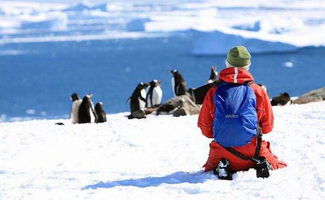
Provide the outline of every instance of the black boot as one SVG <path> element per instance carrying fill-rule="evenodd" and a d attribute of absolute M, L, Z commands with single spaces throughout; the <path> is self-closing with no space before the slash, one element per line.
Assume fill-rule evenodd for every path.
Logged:
<path fill-rule="evenodd" d="M 216 174 L 217 175 L 219 179 L 224 180 L 232 180 L 232 174 L 230 168 L 230 164 L 228 160 L 224 158 L 222 158 L 219 162 L 219 163 L 216 169 L 213 170 L 214 174 Z"/>
<path fill-rule="evenodd" d="M 269 171 L 271 170 L 271 166 L 268 162 L 265 157 L 261 156 L 258 158 L 258 162 L 256 166 L 256 174 L 257 178 L 268 178 L 270 175 Z"/>

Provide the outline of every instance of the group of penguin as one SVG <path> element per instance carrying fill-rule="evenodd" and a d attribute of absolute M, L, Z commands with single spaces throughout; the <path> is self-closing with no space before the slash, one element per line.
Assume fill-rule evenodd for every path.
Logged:
<path fill-rule="evenodd" d="M 102 123 L 107 121 L 106 116 L 106 112 L 104 111 L 102 102 L 100 102 L 96 103 L 95 108 L 91 99 L 93 95 L 87 95 L 83 97 L 83 99 L 79 98 L 78 94 L 74 93 L 71 95 L 72 107 L 70 117 L 70 119 L 73 124 L 92 123 Z"/>
<path fill-rule="evenodd" d="M 147 110 L 158 108 L 161 105 L 163 94 L 161 87 L 161 80 L 153 80 L 148 83 L 141 82 L 137 85 L 132 94 L 129 98 L 131 114 L 127 117 L 130 119 L 136 118 L 138 119 L 145 118 L 147 114 L 152 112 Z M 77 93 L 73 93 L 71 96 L 72 106 L 70 115 L 70 119 L 72 124 L 95 123 L 102 123 L 107 121 L 106 114 L 103 108 L 103 103 L 99 102 L 94 105 L 91 99 L 93 95 L 86 95 L 81 100 Z M 191 97 L 195 103 L 202 104 L 206 91 L 216 79 L 218 74 L 215 67 L 212 67 L 211 70 L 210 77 L 206 85 L 195 89 L 191 88 L 187 90 L 186 82 L 185 80 L 179 71 L 175 69 L 170 71 L 172 75 L 172 84 L 173 92 L 175 97 L 183 95 L 187 95 Z"/>
<path fill-rule="evenodd" d="M 138 118 L 136 119 L 146 118 L 146 115 L 153 112 L 158 110 L 159 108 L 163 108 L 162 103 L 163 92 L 161 88 L 161 80 L 153 80 L 148 83 L 144 82 L 140 82 L 136 87 L 131 95 L 128 100 L 130 104 L 130 110 L 131 114 L 127 116 L 130 119 Z M 78 94 L 74 93 L 71 95 L 72 105 L 70 119 L 73 124 L 92 123 L 101 123 L 107 121 L 106 116 L 106 112 L 104 111 L 102 102 L 99 102 L 94 106 L 91 99 L 93 95 L 87 95 L 80 99 Z M 202 104 L 206 93 L 216 82 L 218 76 L 218 72 L 216 71 L 216 67 L 211 67 L 210 75 L 208 81 L 203 85 L 199 87 L 195 88 L 191 88 L 187 89 L 187 85 L 185 80 L 179 71 L 175 69 L 169 71 L 172 75 L 172 90 L 174 94 L 174 97 L 185 95 L 189 97 L 195 104 L 200 105 Z M 266 87 L 263 85 L 259 85 L 262 87 L 266 90 Z"/>
<path fill-rule="evenodd" d="M 141 82 L 137 85 L 129 99 L 130 104 L 130 108 L 131 114 L 127 117 L 130 119 L 136 118 L 138 119 L 146 117 L 146 113 L 150 113 L 151 108 L 158 108 L 161 104 L 163 94 L 162 90 L 160 86 L 162 82 L 158 80 L 154 80 L 148 83 Z M 175 69 L 170 71 L 172 75 L 172 89 L 175 97 L 183 95 L 187 95 L 192 98 L 194 102 L 198 104 L 202 104 L 205 95 L 207 91 L 217 79 L 218 73 L 216 70 L 216 67 L 211 67 L 211 71 L 210 76 L 206 84 L 201 87 L 197 88 L 191 88 L 187 89 L 186 81 L 185 80 L 179 71 Z"/>

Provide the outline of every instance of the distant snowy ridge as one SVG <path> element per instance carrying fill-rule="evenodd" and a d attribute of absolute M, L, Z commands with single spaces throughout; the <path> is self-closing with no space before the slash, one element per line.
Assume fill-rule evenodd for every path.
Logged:
<path fill-rule="evenodd" d="M 225 181 L 219 180 L 211 173 L 203 173 L 201 168 L 207 158 L 211 139 L 204 137 L 197 126 L 197 115 L 178 117 L 149 115 L 147 119 L 139 120 L 128 120 L 125 116 L 129 113 L 123 113 L 108 115 L 108 122 L 101 124 L 82 124 L 72 125 L 68 119 L 52 120 L 35 120 L 22 122 L 0 123 L 0 199 L 10 200 L 19 199 L 37 200 L 42 199 L 90 199 L 95 200 L 111 198 L 124 200 L 143 199 L 183 199 L 187 200 L 198 199 L 245 199 L 258 200 L 263 199 L 270 200 L 287 199 L 322 200 L 325 196 L 325 159 L 323 150 L 325 139 L 325 102 L 320 102 L 301 105 L 292 105 L 281 107 L 273 107 L 275 118 L 275 127 L 271 133 L 264 135 L 264 139 L 270 142 L 272 151 L 282 160 L 288 163 L 288 167 L 271 172 L 271 176 L 267 179 L 257 179 L 254 169 L 244 172 L 238 172 L 233 181 Z M 53 125 L 58 121 L 65 122 L 64 126 Z"/>
<path fill-rule="evenodd" d="M 85 41 L 90 36 L 98 35 L 98 39 L 110 39 L 106 35 L 112 32 L 119 32 L 124 35 L 130 32 L 142 32 L 137 36 L 140 38 L 153 33 L 173 33 L 181 31 L 190 34 L 192 29 L 201 32 L 200 36 L 194 38 L 195 47 L 192 52 L 199 54 L 225 54 L 209 47 L 212 42 L 221 47 L 220 40 L 214 40 L 222 34 L 222 38 L 226 39 L 231 44 L 239 43 L 252 45 L 254 50 L 258 48 L 257 52 L 266 52 L 268 47 L 272 47 L 269 51 L 286 51 L 307 46 L 325 46 L 325 37 L 321 34 L 325 32 L 325 2 L 320 0 L 305 1 L 294 0 L 289 2 L 284 0 L 274 0 L 266 2 L 261 0 L 256 0 L 243 3 L 242 1 L 211 0 L 161 1 L 152 1 L 122 2 L 114 0 L 95 4 L 87 3 L 77 3 L 72 5 L 47 3 L 31 3 L 4 1 L 0 2 L 0 39 L 0 43 L 14 43 L 18 41 L 38 42 L 43 41 L 66 41 L 74 37 Z M 207 35 L 212 39 L 202 41 L 200 38 Z M 229 46 L 223 46 L 225 52 Z M 207 46 L 201 50 L 200 46 Z M 29 38 L 25 40 L 21 38 Z"/>

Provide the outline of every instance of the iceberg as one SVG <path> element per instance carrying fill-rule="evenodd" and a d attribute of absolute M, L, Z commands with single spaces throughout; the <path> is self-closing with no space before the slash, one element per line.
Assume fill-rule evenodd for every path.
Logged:
<path fill-rule="evenodd" d="M 237 44 L 250 45 L 255 52 L 276 52 L 289 51 L 308 46 L 325 46 L 325 40 L 323 34 L 325 30 L 324 5 L 321 0 L 306 1 L 294 0 L 289 2 L 282 0 L 273 0 L 268 3 L 264 1 L 253 1 L 249 2 L 217 0 L 189 0 L 183 1 L 179 0 L 171 1 L 141 1 L 137 2 L 112 0 L 113 1 L 94 1 L 72 2 L 72 0 L 60 3 L 48 2 L 19 2 L 19 3 L 7 0 L 1 0 L 0 5 L 0 37 L 13 38 L 17 41 L 33 35 L 40 37 L 47 37 L 51 35 L 56 35 L 55 31 L 60 31 L 61 36 L 79 35 L 83 38 L 93 37 L 94 34 L 102 34 L 108 32 L 121 32 L 122 36 L 126 32 L 140 32 L 143 37 L 157 33 L 174 35 L 180 32 L 192 34 L 192 30 L 196 30 L 193 40 L 194 47 L 193 54 L 223 54 L 225 50 L 221 50 Z M 39 31 L 43 32 L 48 34 L 39 34 Z M 235 12 L 237 17 L 232 17 Z"/>
<path fill-rule="evenodd" d="M 42 15 L 42 13 L 39 17 L 35 16 L 30 16 L 29 19 L 26 20 L 21 22 L 21 29 L 34 29 L 49 30 L 47 29 L 54 30 L 61 30 L 66 28 L 67 27 L 68 19 L 66 15 L 66 14 L 59 12 L 54 12 L 52 13 L 47 13 L 46 15 Z"/>
<path fill-rule="evenodd" d="M 80 12 L 82 11 L 91 9 L 91 7 L 83 3 L 79 3 L 75 4 L 63 10 L 64 11 L 69 11 Z"/>
<path fill-rule="evenodd" d="M 109 11 L 108 10 L 108 3 L 102 3 L 93 5 L 89 5 L 85 3 L 79 2 L 79 3 L 72 5 L 62 11 L 64 11 L 81 12 L 91 10 L 99 10 L 103 12 Z"/>
<path fill-rule="evenodd" d="M 126 30 L 132 32 L 138 32 L 145 31 L 145 23 L 150 21 L 150 19 L 148 18 L 137 18 L 139 19 L 134 19 L 130 21 L 126 24 Z"/>
<path fill-rule="evenodd" d="M 289 52 L 294 51 L 298 49 L 298 47 L 289 43 L 281 42 L 282 41 L 273 40 L 261 37 L 249 37 L 233 32 L 234 33 L 229 33 L 222 31 L 218 30 L 210 31 L 203 31 L 193 30 L 194 39 L 193 42 L 193 48 L 192 53 L 195 55 L 222 55 L 227 54 L 229 49 L 235 46 L 242 45 L 247 47 L 251 53 L 258 53 L 281 52 Z"/>
<path fill-rule="evenodd" d="M 253 24 L 241 24 L 235 25 L 231 28 L 242 30 L 252 31 L 257 32 L 261 30 L 261 25 L 260 21 L 258 21 Z"/>
<path fill-rule="evenodd" d="M 96 5 L 92 7 L 91 8 L 91 9 L 96 10 L 98 10 L 104 12 L 108 11 L 108 3 L 103 3 L 101 4 Z"/>

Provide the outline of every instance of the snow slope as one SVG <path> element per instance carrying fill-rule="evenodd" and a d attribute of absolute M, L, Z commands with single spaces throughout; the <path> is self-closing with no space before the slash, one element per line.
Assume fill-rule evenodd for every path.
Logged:
<path fill-rule="evenodd" d="M 103 124 L 71 125 L 68 120 L 40 120 L 6 123 L 0 123 L 0 199 L 10 200 L 17 199 L 70 199 L 205 199 L 325 199 L 325 157 L 324 153 L 325 107 L 325 102 L 307 104 L 282 107 L 274 107 L 275 119 L 275 130 L 263 139 L 270 141 L 274 153 L 289 164 L 287 168 L 273 171 L 270 178 L 264 180 L 255 178 L 255 170 L 238 173 L 234 181 L 221 181 L 210 173 L 203 173 L 200 168 L 206 160 L 210 140 L 201 135 L 199 130 L 196 126 L 198 116 L 190 116 L 175 118 L 168 116 L 150 116 L 144 120 L 128 120 L 124 117 L 127 113 L 108 115 L 108 122 Z M 53 125 L 59 121 L 65 122 L 65 126 Z"/>

